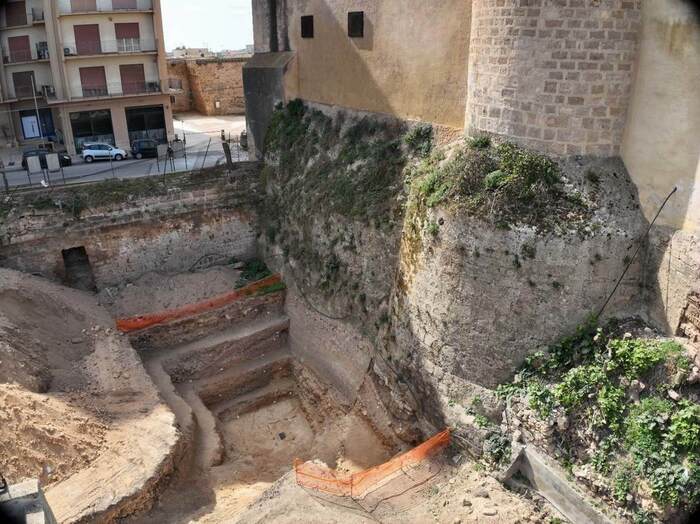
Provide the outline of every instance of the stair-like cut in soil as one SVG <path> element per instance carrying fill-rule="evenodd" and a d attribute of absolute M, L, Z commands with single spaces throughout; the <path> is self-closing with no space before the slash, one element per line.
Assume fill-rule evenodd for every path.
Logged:
<path fill-rule="evenodd" d="M 266 386 L 272 382 L 291 376 L 292 372 L 291 366 L 292 356 L 287 346 L 269 351 L 255 359 L 236 364 L 216 375 L 196 380 L 194 386 L 205 405 L 210 406 L 245 394 Z"/>
<path fill-rule="evenodd" d="M 211 406 L 212 411 L 216 417 L 222 420 L 226 420 L 252 412 L 264 406 L 285 398 L 291 397 L 295 395 L 297 390 L 296 381 L 290 376 L 274 381 L 267 385 L 242 395 L 237 396 L 221 403 Z"/>

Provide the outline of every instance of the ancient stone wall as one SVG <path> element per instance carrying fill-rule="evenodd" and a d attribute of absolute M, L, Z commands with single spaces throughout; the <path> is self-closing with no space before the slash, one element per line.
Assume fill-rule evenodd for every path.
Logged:
<path fill-rule="evenodd" d="M 560 155 L 583 154 L 610 156 L 619 154 L 633 78 L 640 24 L 641 0 L 600 0 L 595 2 L 580 0 L 475 0 L 472 4 L 472 27 L 470 44 L 466 128 L 471 132 L 485 131 L 516 140 L 523 145 Z"/>
<path fill-rule="evenodd" d="M 248 58 L 227 58 L 225 59 L 176 60 L 169 60 L 168 65 L 171 78 L 179 79 L 182 83 L 182 90 L 174 92 L 175 100 L 173 111 L 195 111 L 204 115 L 245 114 L 245 108 L 242 69 Z"/>
<path fill-rule="evenodd" d="M 257 216 L 256 209 L 258 176 L 256 164 L 245 164 L 236 171 L 231 179 L 223 176 L 205 179 L 193 186 L 175 178 L 170 183 L 170 189 L 163 195 L 130 199 L 127 194 L 123 201 L 83 211 L 79 219 L 55 207 L 47 209 L 33 209 L 20 203 L 0 225 L 0 265 L 60 281 L 66 277 L 62 251 L 77 247 L 84 247 L 89 258 L 98 288 L 115 285 L 134 279 L 149 271 L 185 271 L 202 260 L 225 262 L 232 258 L 249 259 L 256 255 Z M 66 194 L 54 193 L 52 199 L 70 201 Z"/>
<path fill-rule="evenodd" d="M 180 83 L 181 88 L 175 88 L 172 84 L 170 93 L 174 100 L 172 107 L 173 113 L 188 112 L 192 110 L 192 97 L 187 64 L 185 60 L 168 60 L 168 74 L 170 79 Z"/>

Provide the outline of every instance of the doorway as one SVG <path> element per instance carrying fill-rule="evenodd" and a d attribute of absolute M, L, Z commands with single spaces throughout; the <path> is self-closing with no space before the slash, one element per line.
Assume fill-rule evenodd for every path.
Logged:
<path fill-rule="evenodd" d="M 93 292 L 97 291 L 94 275 L 90 262 L 89 257 L 84 246 L 67 249 L 62 251 L 65 271 L 65 278 L 67 285 L 73 288 L 85 291 Z"/>

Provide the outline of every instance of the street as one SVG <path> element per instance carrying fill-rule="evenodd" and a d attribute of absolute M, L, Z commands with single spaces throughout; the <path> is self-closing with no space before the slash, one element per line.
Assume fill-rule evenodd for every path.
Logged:
<path fill-rule="evenodd" d="M 172 162 L 150 158 L 138 160 L 129 158 L 120 162 L 98 161 L 87 164 L 78 156 L 73 157 L 73 165 L 58 172 L 48 173 L 50 185 L 62 184 L 64 180 L 66 184 L 103 180 L 114 178 L 130 178 L 200 169 L 219 165 L 226 162 L 221 141 L 221 131 L 225 131 L 226 137 L 237 138 L 245 127 L 245 116 L 230 116 L 208 117 L 192 113 L 176 115 L 174 122 L 176 134 L 181 141 L 184 137 L 186 141 L 185 153 L 178 153 Z M 41 185 L 44 173 L 35 173 L 30 176 L 20 165 L 6 168 L 7 184 L 12 187 Z M 232 143 L 231 148 L 234 161 L 247 159 L 247 153 Z"/>

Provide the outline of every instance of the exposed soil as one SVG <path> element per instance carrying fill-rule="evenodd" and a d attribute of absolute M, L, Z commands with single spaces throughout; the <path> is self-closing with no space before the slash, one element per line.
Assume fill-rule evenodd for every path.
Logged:
<path fill-rule="evenodd" d="M 108 309 L 115 318 L 130 316 L 161 311 L 194 303 L 232 291 L 240 275 L 240 271 L 234 269 L 230 266 L 216 266 L 200 271 L 174 274 L 155 272 L 147 273 L 132 283 L 126 283 L 117 287 L 107 287 L 100 291 L 99 298 L 100 304 Z"/>
<path fill-rule="evenodd" d="M 65 479 L 94 460 L 102 447 L 107 421 L 98 410 L 89 390 L 92 380 L 83 365 L 94 349 L 93 326 L 107 326 L 110 320 L 107 315 L 96 310 L 94 302 L 88 295 L 54 286 L 41 280 L 8 270 L 0 270 L 0 452 L 2 472 L 10 482 L 39 477 L 49 484 Z"/>

